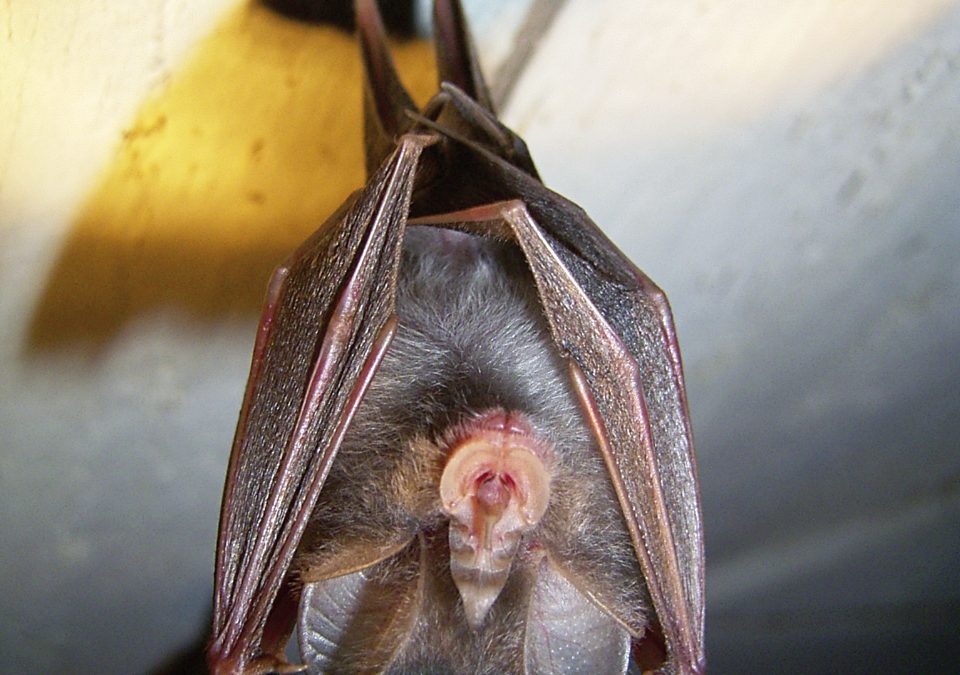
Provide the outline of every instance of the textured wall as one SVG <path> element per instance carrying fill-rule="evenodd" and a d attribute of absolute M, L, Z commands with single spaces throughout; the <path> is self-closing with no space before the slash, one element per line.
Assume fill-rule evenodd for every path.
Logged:
<path fill-rule="evenodd" d="M 515 93 L 509 116 L 526 135 L 547 180 L 578 200 L 670 295 L 683 348 L 700 463 L 707 533 L 708 655 L 716 672 L 952 672 L 960 649 L 960 442 L 960 83 L 960 7 L 956 2 L 726 2 L 571 3 Z M 581 65 L 574 73 L 552 66 L 566 59 Z"/>
<path fill-rule="evenodd" d="M 700 462 L 708 545 L 708 651 L 715 672 L 828 671 L 859 672 L 949 672 L 960 653 L 960 457 L 957 440 L 960 406 L 960 3 L 953 0 L 884 1 L 568 0 L 518 83 L 504 116 L 528 141 L 546 182 L 577 201 L 670 294 L 684 352 Z M 194 639 L 206 621 L 219 493 L 249 358 L 257 308 L 268 271 L 361 180 L 356 57 L 349 37 L 287 22 L 253 5 L 228 0 L 83 2 L 11 2 L 0 6 L 0 538 L 0 653 L 9 672 L 147 672 Z M 511 32 L 523 19 L 515 4 L 468 2 L 491 71 L 510 54 Z M 432 87 L 425 44 L 401 46 L 399 64 L 422 101 Z"/>

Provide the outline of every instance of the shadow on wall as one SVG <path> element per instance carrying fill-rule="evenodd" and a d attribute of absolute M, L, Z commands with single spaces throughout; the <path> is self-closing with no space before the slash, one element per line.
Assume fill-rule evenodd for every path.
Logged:
<path fill-rule="evenodd" d="M 70 347 L 96 357 L 132 318 L 169 307 L 201 320 L 257 315 L 271 271 L 364 181 L 362 134 L 360 61 L 354 38 L 340 29 L 290 20 L 254 1 L 234 9 L 158 92 L 143 104 L 121 140 L 114 157 L 77 216 L 32 318 L 28 350 L 34 354 Z M 436 90 L 432 48 L 425 40 L 409 40 L 392 46 L 397 65 L 415 99 L 421 103 Z"/>

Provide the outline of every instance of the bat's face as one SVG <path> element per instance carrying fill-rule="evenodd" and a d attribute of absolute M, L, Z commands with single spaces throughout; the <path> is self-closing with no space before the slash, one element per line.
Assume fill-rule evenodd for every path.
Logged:
<path fill-rule="evenodd" d="M 299 614 L 303 657 L 318 670 L 384 669 L 386 663 L 399 672 L 515 672 L 537 654 L 534 638 L 572 641 L 591 660 L 581 661 L 581 672 L 622 672 L 631 638 L 643 635 L 649 602 L 618 504 L 539 307 L 532 279 L 516 246 L 434 227 L 411 227 L 406 236 L 397 291 L 398 331 L 349 431 L 325 485 L 295 565 L 306 587 Z M 604 629 L 567 637 L 553 625 L 574 609 Z"/>

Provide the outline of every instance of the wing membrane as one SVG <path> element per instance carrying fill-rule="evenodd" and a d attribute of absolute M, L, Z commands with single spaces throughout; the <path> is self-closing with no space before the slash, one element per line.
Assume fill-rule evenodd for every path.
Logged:
<path fill-rule="evenodd" d="M 212 669 L 239 670 L 256 658 L 265 623 L 346 427 L 392 335 L 396 274 L 418 158 L 429 137 L 412 135 L 403 137 L 395 152 L 371 180 L 275 273 L 260 328 L 225 489 L 218 548 L 215 593 L 214 641 L 209 652 Z"/>

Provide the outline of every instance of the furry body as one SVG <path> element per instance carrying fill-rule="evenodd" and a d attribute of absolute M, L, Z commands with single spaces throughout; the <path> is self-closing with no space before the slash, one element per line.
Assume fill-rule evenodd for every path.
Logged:
<path fill-rule="evenodd" d="M 349 672 L 388 665 L 368 661 L 388 659 L 392 672 L 516 672 L 520 670 L 524 625 L 537 562 L 546 553 L 553 562 L 583 584 L 603 607 L 636 635 L 643 634 L 649 602 L 622 517 L 603 464 L 570 387 L 566 366 L 557 354 L 538 303 L 534 284 L 518 250 L 510 244 L 430 227 L 410 227 L 406 237 L 398 285 L 397 309 L 399 329 L 339 451 L 300 549 L 297 568 L 304 584 L 336 577 L 361 565 L 366 554 L 371 558 L 367 573 L 379 595 L 396 593 L 396 602 L 367 610 L 390 627 L 366 632 L 360 645 L 348 635 L 341 646 L 340 669 Z M 525 537 L 511 570 L 511 576 L 480 631 L 468 627 L 450 574 L 446 519 L 441 511 L 438 486 L 445 459 L 443 438 L 462 421 L 494 407 L 522 412 L 553 449 L 551 501 L 540 525 Z M 400 551 L 377 563 L 378 553 L 395 541 Z M 309 611 L 300 620 L 310 629 Z"/>

